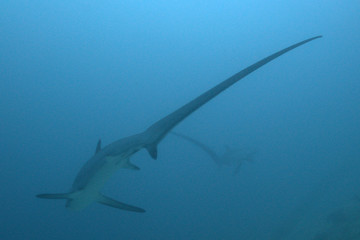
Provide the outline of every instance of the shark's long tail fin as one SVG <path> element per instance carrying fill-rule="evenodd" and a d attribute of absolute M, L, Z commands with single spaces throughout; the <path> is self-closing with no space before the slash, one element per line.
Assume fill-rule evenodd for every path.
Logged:
<path fill-rule="evenodd" d="M 40 194 L 36 195 L 36 197 L 46 199 L 70 199 L 70 194 L 68 193 L 62 193 L 58 194 Z"/>
<path fill-rule="evenodd" d="M 321 37 L 322 36 L 317 36 L 305 40 L 290 46 L 271 55 L 265 58 L 246 68 L 227 79 L 212 88 L 178 109 L 165 117 L 156 122 L 152 125 L 144 132 L 148 139 L 148 145 L 144 146 L 149 152 L 152 158 L 156 159 L 157 155 L 156 152 L 157 144 L 165 137 L 167 133 L 188 116 L 202 106 L 222 92 L 249 74 L 253 72 L 271 61 L 284 54 L 298 47 L 311 41 Z"/>

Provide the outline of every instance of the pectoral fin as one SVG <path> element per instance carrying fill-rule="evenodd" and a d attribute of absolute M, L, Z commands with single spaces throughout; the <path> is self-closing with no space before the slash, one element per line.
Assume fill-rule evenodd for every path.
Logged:
<path fill-rule="evenodd" d="M 124 165 L 123 167 L 128 169 L 135 170 L 139 170 L 141 169 L 137 166 L 133 164 L 128 160 L 127 161 Z"/>
<path fill-rule="evenodd" d="M 99 199 L 97 201 L 102 204 L 112 207 L 128 211 L 139 212 L 145 212 L 145 210 L 144 209 L 133 206 L 123 203 L 120 202 L 110 198 L 103 195 L 99 195 Z"/>
<path fill-rule="evenodd" d="M 68 193 L 62 193 L 58 194 L 39 194 L 35 196 L 39 198 L 50 199 L 68 199 L 70 198 L 70 194 Z"/>

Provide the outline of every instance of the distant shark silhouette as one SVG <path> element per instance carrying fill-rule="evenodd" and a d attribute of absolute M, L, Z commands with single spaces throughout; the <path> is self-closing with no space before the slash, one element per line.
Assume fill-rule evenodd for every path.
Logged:
<path fill-rule="evenodd" d="M 157 159 L 157 146 L 160 142 L 168 133 L 172 129 L 179 123 L 203 105 L 223 91 L 249 74 L 276 58 L 293 49 L 313 40 L 321 37 L 320 35 L 300 42 L 286 48 L 269 56 L 246 68 L 227 79 L 165 117 L 156 122 L 142 133 L 123 138 L 101 148 L 101 141 L 99 140 L 95 153 L 85 164 L 78 173 L 74 181 L 71 189 L 68 193 L 54 194 L 40 194 L 36 197 L 51 199 L 67 199 L 66 207 L 75 210 L 82 210 L 92 203 L 96 202 L 113 207 L 129 211 L 140 212 L 146 212 L 143 209 L 122 203 L 105 196 L 99 192 L 111 175 L 120 168 L 139 169 L 129 161 L 130 157 L 141 149 L 145 148 L 153 159 Z"/>
<path fill-rule="evenodd" d="M 243 162 L 245 161 L 252 162 L 253 160 L 253 156 L 256 152 L 246 152 L 240 149 L 231 149 L 228 147 L 226 147 L 226 151 L 224 154 L 220 155 L 218 154 L 208 146 L 201 142 L 193 138 L 186 135 L 175 132 L 170 132 L 174 135 L 186 140 L 187 141 L 193 144 L 201 149 L 208 154 L 219 167 L 223 166 L 224 165 L 235 165 L 236 167 L 233 173 L 235 175 L 239 173 L 241 167 Z"/>

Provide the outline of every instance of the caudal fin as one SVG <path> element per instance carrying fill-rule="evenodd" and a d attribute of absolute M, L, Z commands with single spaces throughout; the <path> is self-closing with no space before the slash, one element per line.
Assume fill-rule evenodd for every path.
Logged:
<path fill-rule="evenodd" d="M 145 146 L 152 158 L 156 159 L 157 154 L 156 149 L 156 145 L 178 124 L 202 106 L 207 103 L 212 99 L 231 86 L 251 73 L 268 63 L 286 53 L 304 44 L 321 37 L 322 36 L 316 36 L 292 45 L 277 52 L 253 64 L 230 77 L 202 94 L 189 102 L 168 115 L 156 122 L 152 125 L 144 132 L 148 140 L 150 140 L 149 145 Z"/>
<path fill-rule="evenodd" d="M 36 197 L 46 199 L 67 199 L 71 198 L 68 196 L 71 194 L 67 193 L 62 193 L 58 194 L 40 194 L 36 195 Z"/>
<path fill-rule="evenodd" d="M 100 195 L 98 200 L 97 201 L 102 204 L 112 207 L 128 211 L 137 212 L 145 212 L 145 210 L 144 209 L 133 206 L 123 203 L 120 202 L 110 198 L 103 195 Z"/>

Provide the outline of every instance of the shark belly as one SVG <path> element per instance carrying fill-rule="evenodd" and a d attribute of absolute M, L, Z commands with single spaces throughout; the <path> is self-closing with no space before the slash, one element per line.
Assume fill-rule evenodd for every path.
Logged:
<path fill-rule="evenodd" d="M 108 157 L 99 161 L 104 161 L 100 168 L 98 168 L 94 171 L 89 171 L 93 174 L 86 176 L 86 184 L 82 184 L 82 188 L 77 190 L 72 193 L 72 199 L 67 200 L 66 207 L 75 210 L 81 210 L 85 208 L 94 202 L 98 201 L 101 196 L 100 191 L 109 179 L 119 168 L 123 168 L 126 164 L 127 160 L 117 156 L 118 157 Z M 75 187 L 77 185 L 76 180 L 74 183 Z"/>

